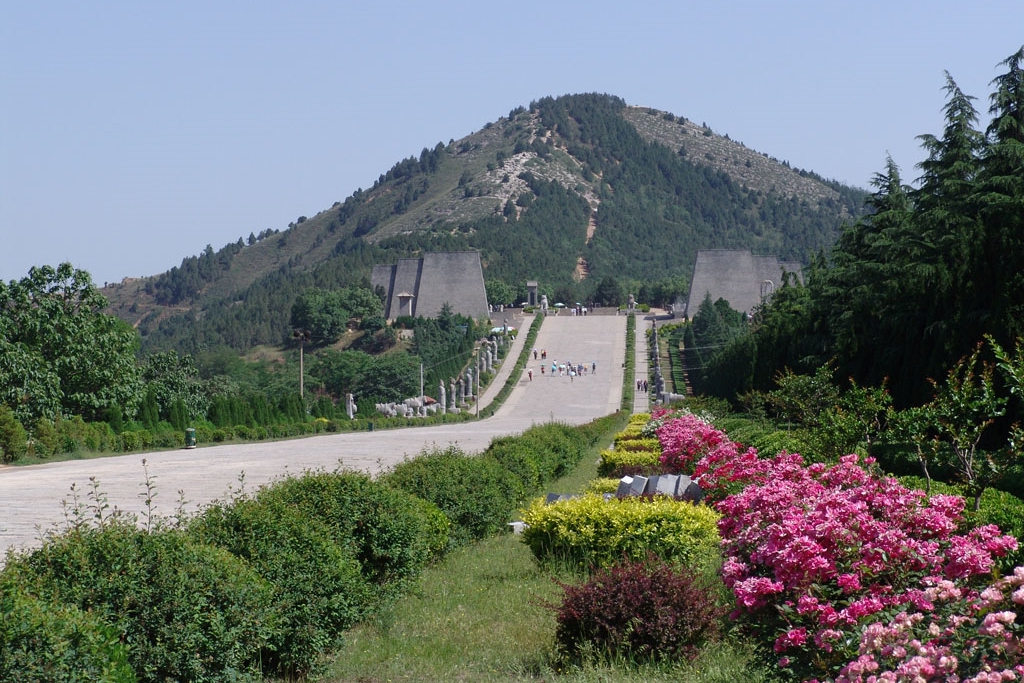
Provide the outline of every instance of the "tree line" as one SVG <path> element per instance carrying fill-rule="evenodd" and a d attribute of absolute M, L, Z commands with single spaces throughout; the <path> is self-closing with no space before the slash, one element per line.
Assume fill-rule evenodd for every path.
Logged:
<path fill-rule="evenodd" d="M 66 263 L 32 268 L 25 279 L 0 284 L 0 460 L 12 461 L 28 453 L 38 458 L 85 448 L 99 451 L 180 445 L 186 426 L 244 433 L 274 425 L 306 424 L 318 417 L 326 421 L 346 416 L 346 394 L 355 394 L 357 409 L 369 414 L 376 402 L 399 401 L 419 394 L 419 367 L 424 361 L 438 372 L 457 374 L 469 359 L 475 342 L 485 331 L 477 322 L 446 310 L 439 321 L 411 320 L 416 333 L 414 346 L 400 346 L 395 332 L 382 317 L 382 302 L 370 289 L 357 286 L 338 288 L 309 287 L 297 295 L 277 337 L 283 341 L 270 360 L 247 360 L 223 344 L 197 348 L 195 354 L 168 350 L 140 351 L 140 334 L 126 323 L 104 312 L 107 303 L 86 272 Z M 298 357 L 308 343 L 311 354 L 303 373 L 311 392 L 300 394 Z M 346 336 L 345 349 L 334 348 Z"/>
<path fill-rule="evenodd" d="M 945 78 L 944 126 L 941 133 L 918 136 L 927 154 L 915 186 L 907 185 L 891 157 L 874 179 L 868 213 L 844 229 L 833 249 L 815 256 L 801 283 L 791 276 L 742 328 L 725 335 L 726 343 L 694 363 L 691 372 L 707 393 L 740 402 L 797 382 L 796 377 L 818 378 L 806 396 L 822 396 L 821 387 L 827 380 L 855 393 L 874 396 L 868 403 L 877 405 L 883 393 L 896 411 L 875 410 L 871 419 L 880 422 L 883 413 L 916 451 L 927 479 L 929 458 L 942 451 L 975 497 L 1005 474 L 1019 451 L 1024 406 L 1020 392 L 1021 341 L 1024 336 L 1024 71 L 1024 46 L 999 64 L 1005 70 L 992 81 L 988 126 L 980 130 L 974 97 L 963 92 L 947 72 Z"/>

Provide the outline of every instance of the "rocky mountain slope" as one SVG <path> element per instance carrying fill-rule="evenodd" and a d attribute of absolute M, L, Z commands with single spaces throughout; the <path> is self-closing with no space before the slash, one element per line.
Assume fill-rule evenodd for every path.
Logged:
<path fill-rule="evenodd" d="M 373 184 L 311 217 L 301 217 L 284 229 L 265 232 L 183 260 L 182 265 L 166 273 L 105 288 L 113 312 L 138 327 L 149 344 L 182 348 L 223 343 L 237 348 L 272 341 L 283 334 L 291 299 L 306 286 L 341 286 L 366 280 L 373 265 L 427 250 L 477 249 L 482 253 L 486 279 L 499 279 L 517 286 L 530 278 L 583 295 L 605 277 L 638 282 L 689 275 L 698 248 L 744 248 L 802 262 L 832 244 L 842 224 L 860 211 L 865 193 L 799 170 L 675 114 L 625 104 L 619 97 L 590 94 L 547 98 L 519 108 L 457 141 L 440 143 L 396 164 Z M 260 329 L 226 334 L 222 327 L 240 327 L 248 322 Z"/>

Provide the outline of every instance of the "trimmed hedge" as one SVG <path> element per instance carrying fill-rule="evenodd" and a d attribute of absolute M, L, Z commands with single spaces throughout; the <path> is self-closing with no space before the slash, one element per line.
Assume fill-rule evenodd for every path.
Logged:
<path fill-rule="evenodd" d="M 602 450 L 598 467 L 598 476 L 612 476 L 617 472 L 625 468 L 629 468 L 634 471 L 645 468 L 660 469 L 661 465 L 659 461 L 660 449 L 656 452 L 651 450 Z"/>
<path fill-rule="evenodd" d="M 642 424 L 631 422 L 613 438 L 616 444 L 620 442 L 644 438 L 642 432 Z"/>
<path fill-rule="evenodd" d="M 602 495 L 606 493 L 616 493 L 621 480 L 611 477 L 598 477 L 588 482 L 583 493 L 590 493 Z"/>
<path fill-rule="evenodd" d="M 607 501 L 598 494 L 586 494 L 581 497 L 547 504 L 541 499 L 536 500 L 521 514 L 526 526 L 522 538 L 539 561 L 563 561 L 582 567 L 596 566 L 607 567 L 625 557 L 637 561 L 644 559 L 650 551 L 665 560 L 692 565 L 712 556 L 717 550 L 719 539 L 717 528 L 718 514 L 708 507 L 673 500 L 662 496 L 613 498 Z"/>
<path fill-rule="evenodd" d="M 646 438 L 638 436 L 634 438 L 620 438 L 617 436 L 614 441 L 615 450 L 632 451 L 648 451 L 661 453 L 661 446 L 660 441 L 656 438 Z"/>

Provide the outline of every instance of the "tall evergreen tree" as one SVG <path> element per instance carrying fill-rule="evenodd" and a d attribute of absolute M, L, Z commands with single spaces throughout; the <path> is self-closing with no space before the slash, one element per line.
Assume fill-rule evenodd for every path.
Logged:
<path fill-rule="evenodd" d="M 979 294 L 987 293 L 991 301 L 991 332 L 1005 345 L 1024 334 L 1024 45 L 1016 52 L 1001 63 L 1008 71 L 992 81 L 996 91 L 990 96 L 990 123 L 986 131 L 988 144 L 982 159 L 976 202 L 985 233 L 982 270 L 975 274 L 979 281 Z"/>
<path fill-rule="evenodd" d="M 976 274 L 984 265 L 982 257 L 982 230 L 972 198 L 974 184 L 980 169 L 980 156 L 985 142 L 983 134 L 975 128 L 979 116 L 973 104 L 974 98 L 963 93 L 950 75 L 946 73 L 945 127 L 941 139 L 931 135 L 918 136 L 929 156 L 918 165 L 922 172 L 919 189 L 915 193 L 917 236 L 929 249 L 919 257 L 929 271 L 917 271 L 931 275 L 922 281 L 930 295 L 918 301 L 930 321 L 915 356 L 926 361 L 925 376 L 937 377 L 958 358 L 968 352 L 977 340 L 986 311 L 986 297 L 978 296 Z"/>
<path fill-rule="evenodd" d="M 876 174 L 871 182 L 876 191 L 865 202 L 871 213 L 844 230 L 832 252 L 832 267 L 823 282 L 822 315 L 831 334 L 845 373 L 879 382 L 884 375 L 884 349 L 894 330 L 893 319 L 900 317 L 904 297 L 897 275 L 914 262 L 915 240 L 909 238 L 911 207 L 908 187 L 903 184 L 898 167 L 890 156 L 886 158 L 886 172 Z"/>

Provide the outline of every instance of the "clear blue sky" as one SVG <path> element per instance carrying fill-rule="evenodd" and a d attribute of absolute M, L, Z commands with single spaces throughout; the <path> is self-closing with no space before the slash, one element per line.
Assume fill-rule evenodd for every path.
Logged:
<path fill-rule="evenodd" d="M 689 118 L 792 165 L 865 188 L 890 153 L 910 182 L 922 157 L 918 134 L 941 134 L 945 69 L 985 114 L 996 65 L 1024 43 L 1024 3 L 1020 0 L 807 2 L 569 1 L 470 2 L 200 1 L 11 2 L 2 4 L 0 36 L 0 280 L 20 279 L 31 266 L 71 261 L 99 283 L 163 272 L 210 244 L 215 248 L 268 228 L 283 229 L 300 215 L 312 215 L 372 183 L 395 163 L 428 147 L 462 137 L 543 96 L 599 91 Z"/>

